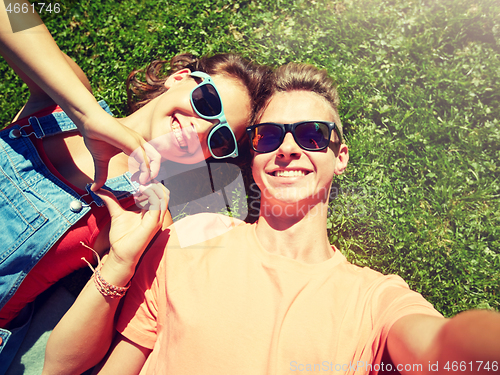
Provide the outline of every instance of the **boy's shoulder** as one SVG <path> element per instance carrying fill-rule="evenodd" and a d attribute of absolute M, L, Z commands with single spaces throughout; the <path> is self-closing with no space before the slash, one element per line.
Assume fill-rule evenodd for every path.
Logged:
<path fill-rule="evenodd" d="M 344 255 L 342 257 L 341 266 L 343 277 L 350 282 L 353 286 L 356 285 L 368 291 L 377 291 L 389 287 L 394 287 L 406 289 L 410 289 L 408 285 L 399 275 L 393 274 L 384 274 L 367 266 L 360 266 L 352 263 L 346 259 Z"/>

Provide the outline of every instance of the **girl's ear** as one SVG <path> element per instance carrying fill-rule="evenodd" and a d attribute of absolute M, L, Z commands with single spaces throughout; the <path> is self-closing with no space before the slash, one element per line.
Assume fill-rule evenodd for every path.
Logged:
<path fill-rule="evenodd" d="M 338 155 L 336 156 L 337 160 L 335 166 L 335 168 L 334 173 L 338 175 L 342 174 L 346 168 L 348 163 L 349 158 L 349 154 L 347 145 L 345 144 L 341 144 L 339 148 Z"/>
<path fill-rule="evenodd" d="M 168 89 L 169 89 L 176 83 L 181 81 L 190 75 L 191 71 L 187 68 L 177 71 L 169 76 L 166 80 L 164 84 L 164 86 Z"/>

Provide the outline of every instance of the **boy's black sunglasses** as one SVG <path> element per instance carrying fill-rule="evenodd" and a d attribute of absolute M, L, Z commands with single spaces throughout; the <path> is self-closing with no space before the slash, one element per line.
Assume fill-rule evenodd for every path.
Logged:
<path fill-rule="evenodd" d="M 342 137 L 338 128 L 335 123 L 323 121 L 303 121 L 291 124 L 284 124 L 267 122 L 250 126 L 245 129 L 249 136 L 252 149 L 257 152 L 262 153 L 272 152 L 279 148 L 283 141 L 286 133 L 291 132 L 296 143 L 303 149 L 307 151 L 319 151 L 325 149 L 329 143 L 332 130 L 335 131 L 340 141 L 342 141 Z"/>

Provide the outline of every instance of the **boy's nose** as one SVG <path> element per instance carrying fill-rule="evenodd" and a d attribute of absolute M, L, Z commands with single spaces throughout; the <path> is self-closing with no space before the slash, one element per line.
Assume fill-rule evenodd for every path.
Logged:
<path fill-rule="evenodd" d="M 282 143 L 278 149 L 278 154 L 280 154 L 284 156 L 288 156 L 295 155 L 301 152 L 301 148 L 297 145 L 293 136 L 289 131 L 288 133 L 286 133 Z"/>

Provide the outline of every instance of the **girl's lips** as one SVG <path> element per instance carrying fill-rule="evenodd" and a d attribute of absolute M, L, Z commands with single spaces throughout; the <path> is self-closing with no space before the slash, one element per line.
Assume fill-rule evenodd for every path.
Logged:
<path fill-rule="evenodd" d="M 179 122 L 175 117 L 174 115 L 171 126 L 173 134 L 179 145 L 181 149 L 186 149 L 188 145 L 187 146 L 187 142 L 184 137 L 182 129 Z"/>

